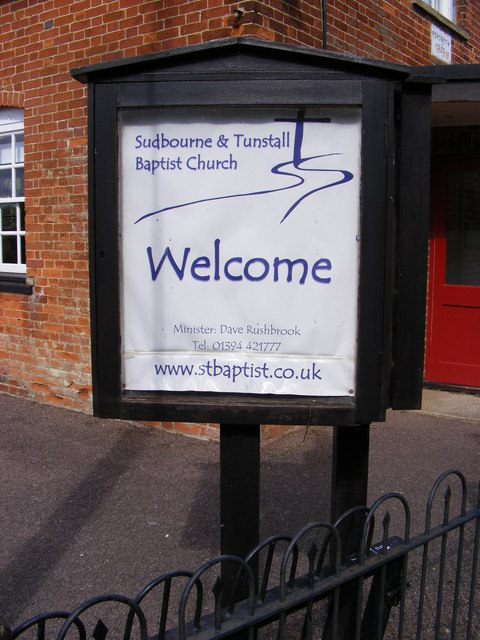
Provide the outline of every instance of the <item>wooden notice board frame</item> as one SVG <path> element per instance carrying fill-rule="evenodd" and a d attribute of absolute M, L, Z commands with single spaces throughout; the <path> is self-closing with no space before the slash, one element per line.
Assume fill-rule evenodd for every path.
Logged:
<path fill-rule="evenodd" d="M 426 262 L 426 225 L 417 226 L 416 252 L 411 237 L 404 237 L 398 221 L 406 222 L 426 204 L 426 189 L 417 189 L 414 195 L 406 187 L 418 168 L 403 155 L 418 142 L 407 134 L 413 121 L 429 134 L 429 94 L 422 83 L 413 83 L 410 68 L 378 63 L 306 49 L 237 38 L 73 70 L 74 78 L 88 83 L 89 133 L 89 215 L 94 413 L 99 416 L 131 419 L 233 423 L 351 425 L 384 420 L 386 408 L 396 404 L 402 408 L 417 407 L 419 395 L 418 364 L 424 355 L 418 339 L 425 318 L 421 268 Z M 121 204 L 120 115 L 124 110 L 190 110 L 213 109 L 275 109 L 308 114 L 309 110 L 359 110 L 361 143 L 359 197 L 359 242 L 354 391 L 350 394 L 322 395 L 295 393 L 236 393 L 220 391 L 125 389 L 122 380 L 122 260 L 119 212 Z M 416 341 L 408 343 L 394 323 L 405 316 L 398 309 L 409 303 L 410 285 L 402 287 L 403 282 L 413 282 L 412 273 L 417 279 L 410 324 Z M 395 369 L 393 352 L 398 352 L 403 367 Z M 428 164 L 422 161 L 420 179 L 428 173 Z M 399 127 L 399 104 L 406 116 Z M 402 151 L 396 144 L 403 139 Z"/>

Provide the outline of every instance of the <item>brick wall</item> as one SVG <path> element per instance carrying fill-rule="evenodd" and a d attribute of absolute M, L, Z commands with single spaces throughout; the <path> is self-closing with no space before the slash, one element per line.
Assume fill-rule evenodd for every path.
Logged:
<path fill-rule="evenodd" d="M 25 124 L 25 182 L 27 249 L 27 275 L 34 279 L 33 295 L 0 292 L 0 391 L 91 412 L 87 235 L 87 136 L 86 88 L 70 78 L 70 68 L 231 36 L 246 36 L 322 48 L 321 2 L 297 0 L 249 0 L 234 2 L 227 0 L 20 0 L 0 3 L 1 50 L 0 106 L 24 107 Z M 430 20 L 408 0 L 328 0 L 328 49 L 411 64 L 430 64 Z M 480 62 L 480 0 L 469 0 L 460 6 L 460 23 L 472 36 L 467 40 L 453 35 L 454 62 Z"/>

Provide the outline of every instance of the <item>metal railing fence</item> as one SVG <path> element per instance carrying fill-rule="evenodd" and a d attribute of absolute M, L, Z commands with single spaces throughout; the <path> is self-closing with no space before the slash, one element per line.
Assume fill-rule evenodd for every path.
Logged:
<path fill-rule="evenodd" d="M 427 503 L 424 532 L 411 538 L 411 516 L 408 501 L 399 493 L 387 493 L 376 501 L 371 508 L 361 507 L 349 511 L 334 525 L 319 521 L 308 524 L 294 536 L 278 535 L 263 541 L 244 559 L 233 556 L 220 556 L 202 564 L 196 571 L 175 571 L 159 576 L 132 598 L 116 594 L 93 597 L 72 611 L 54 611 L 34 617 L 14 629 L 0 623 L 0 640 L 19 638 L 73 638 L 102 640 L 106 638 L 176 640 L 213 640 L 231 638 L 235 640 L 374 640 L 451 639 L 472 640 L 480 638 L 480 601 L 476 587 L 480 536 L 480 487 L 474 506 L 468 509 L 467 483 L 461 472 L 450 470 L 442 474 L 434 484 Z M 357 517 L 362 517 L 363 533 L 358 553 L 346 559 L 342 557 L 341 530 Z M 238 572 L 230 593 L 220 574 L 224 562 L 237 564 Z"/>

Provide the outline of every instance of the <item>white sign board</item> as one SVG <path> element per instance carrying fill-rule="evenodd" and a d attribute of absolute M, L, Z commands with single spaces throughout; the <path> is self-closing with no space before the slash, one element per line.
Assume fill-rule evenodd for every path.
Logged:
<path fill-rule="evenodd" d="M 431 52 L 433 56 L 445 62 L 450 64 L 452 60 L 452 40 L 451 35 L 446 33 L 433 24 L 431 26 Z"/>
<path fill-rule="evenodd" d="M 189 391 L 318 396 L 354 396 L 355 390 L 359 253 L 359 207 L 361 139 L 361 110 L 340 108 L 300 110 L 273 108 L 134 109 L 119 112 L 119 190 L 120 212 L 122 384 L 126 391 Z"/>

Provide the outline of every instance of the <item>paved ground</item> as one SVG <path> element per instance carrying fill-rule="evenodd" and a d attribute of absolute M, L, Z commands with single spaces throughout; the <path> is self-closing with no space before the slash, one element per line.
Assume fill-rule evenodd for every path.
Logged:
<path fill-rule="evenodd" d="M 39 612 L 55 608 L 70 609 L 93 595 L 112 590 L 133 596 L 147 581 L 164 571 L 179 568 L 192 569 L 219 552 L 219 475 L 218 444 L 170 434 L 154 428 L 92 417 L 0 394 L 0 617 L 14 625 Z M 369 502 L 391 489 L 405 493 L 413 512 L 412 533 L 422 530 L 427 494 L 439 473 L 453 466 L 463 472 L 468 482 L 470 505 L 475 501 L 480 471 L 480 397 L 426 391 L 422 412 L 390 412 L 386 423 L 371 425 Z M 298 429 L 261 446 L 261 537 L 280 532 L 292 533 L 311 520 L 329 517 L 332 428 Z"/>

